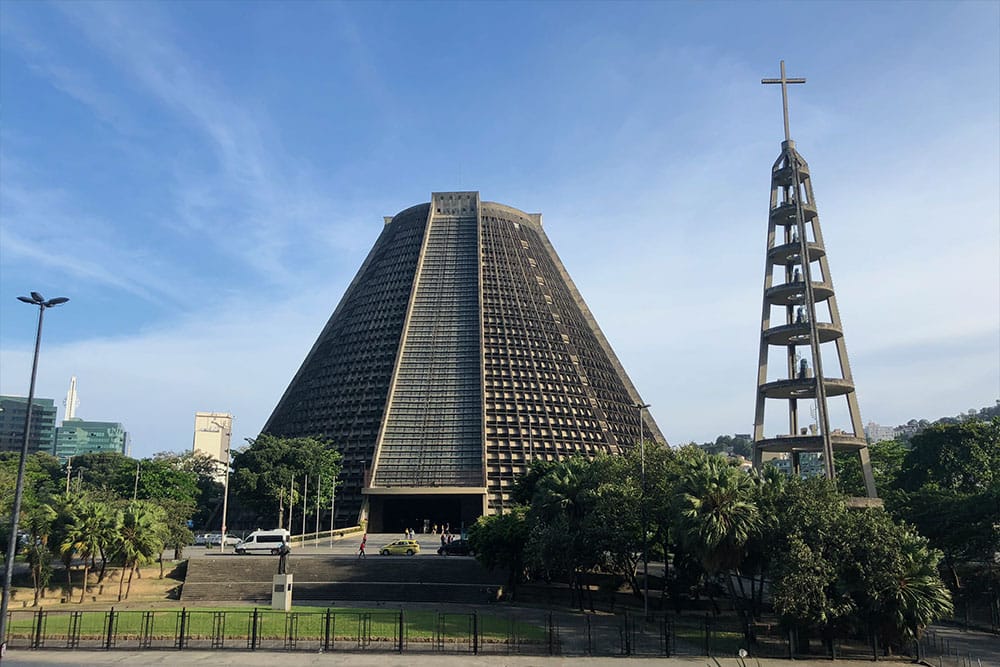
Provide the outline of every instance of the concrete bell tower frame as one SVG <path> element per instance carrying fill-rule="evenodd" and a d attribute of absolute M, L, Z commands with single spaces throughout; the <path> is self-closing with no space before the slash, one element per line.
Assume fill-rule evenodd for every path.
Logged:
<path fill-rule="evenodd" d="M 834 452 L 853 451 L 860 459 L 866 494 L 871 500 L 877 497 L 849 359 L 808 166 L 789 136 L 787 85 L 805 83 L 805 78 L 787 78 L 781 61 L 781 79 L 762 79 L 763 84 L 781 84 L 782 90 L 785 135 L 780 154 L 772 168 L 754 432 L 753 463 L 758 469 L 768 460 L 782 454 L 790 455 L 793 474 L 798 474 L 800 454 L 808 452 L 821 454 L 826 478 L 836 480 Z M 788 433 L 767 436 L 764 431 L 765 409 L 769 401 L 783 402 L 788 418 Z M 830 398 L 846 399 L 848 418 L 846 428 L 830 428 Z M 771 352 L 781 357 L 783 370 L 777 379 L 767 377 Z M 824 368 L 824 349 L 834 352 L 840 376 Z M 815 402 L 815 423 L 801 419 L 802 402 Z"/>

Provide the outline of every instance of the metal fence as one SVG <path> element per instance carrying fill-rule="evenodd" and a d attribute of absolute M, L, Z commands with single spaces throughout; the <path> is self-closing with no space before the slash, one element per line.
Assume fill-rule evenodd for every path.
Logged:
<path fill-rule="evenodd" d="M 965 632 L 950 632 L 945 627 L 940 631 L 935 628 L 929 628 L 915 645 L 915 658 L 924 663 L 936 667 L 984 667 L 996 664 L 996 655 L 984 657 L 969 641 L 965 640 Z M 1000 646 L 1000 638 L 997 638 L 996 646 Z"/>
<path fill-rule="evenodd" d="M 749 656 L 764 658 L 854 658 L 880 660 L 885 653 L 874 635 L 827 637 L 786 630 L 776 625 L 758 624 L 746 627 L 734 618 L 631 613 L 613 614 L 568 614 L 529 609 L 489 613 L 395 609 L 345 610 L 332 608 L 286 612 L 260 608 L 241 610 L 184 609 L 178 610 L 110 610 L 104 611 L 10 610 L 8 621 L 8 647 L 12 649 L 52 649 L 141 650 L 145 649 L 258 650 L 344 652 L 358 651 L 589 656 L 735 656 L 745 649 Z M 930 633 L 908 653 L 949 657 L 932 661 L 940 667 L 976 667 L 972 657 L 954 656 Z"/>

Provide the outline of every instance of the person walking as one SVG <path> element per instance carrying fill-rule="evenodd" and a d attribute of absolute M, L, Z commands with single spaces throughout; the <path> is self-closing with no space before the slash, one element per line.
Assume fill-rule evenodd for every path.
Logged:
<path fill-rule="evenodd" d="M 367 533 L 365 533 L 360 544 L 358 555 L 358 559 L 366 559 L 366 551 Z"/>

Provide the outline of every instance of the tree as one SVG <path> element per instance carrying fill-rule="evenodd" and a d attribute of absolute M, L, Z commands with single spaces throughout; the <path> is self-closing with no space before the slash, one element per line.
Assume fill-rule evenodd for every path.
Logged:
<path fill-rule="evenodd" d="M 782 528 L 779 521 L 783 499 L 790 477 L 773 466 L 767 466 L 762 470 L 753 472 L 754 489 L 751 500 L 757 508 L 760 519 L 760 526 L 751 536 L 746 545 L 746 554 L 740 566 L 740 572 L 750 579 L 750 613 L 755 618 L 759 618 L 763 611 L 763 593 L 767 576 L 773 561 L 773 550 L 780 537 Z"/>
<path fill-rule="evenodd" d="M 952 613 L 951 596 L 938 574 L 937 566 L 941 553 L 929 548 L 927 540 L 906 527 L 895 524 L 887 513 L 879 508 L 846 512 L 839 532 L 847 558 L 839 564 L 838 578 L 850 596 L 860 618 L 881 635 L 883 645 L 888 648 L 901 645 L 905 640 L 918 638 L 927 625 Z"/>
<path fill-rule="evenodd" d="M 80 476 L 82 490 L 94 491 L 108 499 L 121 498 L 131 498 L 133 493 L 137 461 L 116 452 L 101 452 L 78 455 L 73 458 L 73 470 Z"/>
<path fill-rule="evenodd" d="M 28 533 L 28 542 L 25 548 L 25 554 L 31 573 L 34 592 L 33 606 L 38 606 L 39 596 L 44 596 L 44 591 L 53 576 L 51 567 L 52 555 L 48 547 L 49 537 L 57 514 L 53 508 L 46 504 L 39 504 L 29 512 L 24 527 Z"/>
<path fill-rule="evenodd" d="M 214 525 L 216 518 L 220 515 L 223 502 L 224 486 L 222 481 L 226 464 L 215 459 L 204 451 L 188 451 L 183 453 L 162 452 L 154 455 L 154 460 L 165 460 L 178 470 L 194 474 L 198 491 L 194 511 L 189 517 L 195 526 L 205 526 Z"/>
<path fill-rule="evenodd" d="M 129 595 L 134 572 L 139 566 L 150 562 L 161 553 L 164 546 L 164 537 L 167 531 L 164 510 L 154 504 L 144 501 L 134 501 L 128 503 L 122 513 L 121 527 L 119 532 L 118 551 L 125 561 L 119 585 L 118 600 L 122 600 L 122 588 L 125 570 L 129 571 L 128 586 L 125 592 L 125 599 Z"/>
<path fill-rule="evenodd" d="M 929 427 L 911 439 L 911 449 L 904 460 L 901 478 L 904 490 L 913 491 L 928 485 L 964 493 L 980 492 L 990 487 L 1000 479 L 1000 416 L 988 421 L 970 421 L 958 424 L 936 425 Z"/>
<path fill-rule="evenodd" d="M 135 498 L 158 501 L 167 499 L 194 505 L 199 495 L 199 491 L 196 474 L 183 469 L 177 459 L 145 459 L 139 462 L 139 479 Z M 132 497 L 128 493 L 125 498 Z"/>
<path fill-rule="evenodd" d="M 525 567 L 524 554 L 529 535 L 529 526 L 526 507 L 516 505 L 504 514 L 481 516 L 470 529 L 468 536 L 470 546 L 477 560 L 490 570 L 505 569 L 508 573 L 507 587 L 510 599 L 515 599 L 517 584 L 523 580 Z"/>
<path fill-rule="evenodd" d="M 676 501 L 675 521 L 682 545 L 700 561 L 707 575 L 711 577 L 722 574 L 734 605 L 749 633 L 748 608 L 740 602 L 747 599 L 747 595 L 737 596 L 732 574 L 743 588 L 739 568 L 746 554 L 748 544 L 761 528 L 759 512 L 753 501 L 754 483 L 750 476 L 720 456 L 707 456 L 690 464 L 681 478 Z"/>
<path fill-rule="evenodd" d="M 904 461 L 910 448 L 898 440 L 886 440 L 870 444 L 868 448 L 874 481 L 880 496 L 884 498 L 890 496 L 898 489 Z M 859 458 L 855 452 L 839 452 L 835 456 L 838 486 L 839 490 L 846 495 L 856 497 L 863 497 L 867 495 L 864 485 Z"/>
<path fill-rule="evenodd" d="M 76 505 L 72 510 L 72 518 L 60 548 L 64 557 L 68 554 L 71 559 L 74 553 L 81 559 L 83 566 L 83 576 L 80 602 L 82 603 L 87 592 L 88 578 L 93 558 L 104 548 L 103 537 L 106 533 L 106 525 L 108 521 L 108 509 L 100 503 L 85 501 Z"/>
<path fill-rule="evenodd" d="M 22 512 L 27 512 L 40 503 L 46 503 L 59 492 L 59 481 L 61 477 L 61 469 L 58 459 L 49 454 L 38 452 L 30 455 L 26 458 L 22 500 Z M 0 516 L 9 517 L 12 509 L 20 458 L 20 452 L 0 452 Z M 0 553 L 6 554 L 7 539 L 0 546 Z"/>
<path fill-rule="evenodd" d="M 976 562 L 989 562 L 1000 549 L 1000 522 L 996 521 L 1000 513 L 1000 479 L 990 487 L 979 493 L 964 493 L 928 484 L 915 491 L 897 493 L 886 506 L 895 516 L 912 523 L 942 554 L 941 563 L 947 570 L 952 588 L 957 594 L 963 586 L 959 572 L 961 563 Z"/>
<path fill-rule="evenodd" d="M 591 460 L 575 457 L 560 462 L 538 481 L 529 514 L 532 526 L 532 531 L 526 548 L 528 564 L 537 570 L 568 579 L 571 595 L 577 596 L 579 607 L 584 608 L 582 574 L 605 562 L 613 541 L 623 539 L 621 534 L 609 529 L 612 524 L 600 513 L 599 488 L 606 477 L 608 459 L 601 457 Z"/>
<path fill-rule="evenodd" d="M 302 479 L 303 475 L 318 476 L 328 480 L 338 478 L 340 470 L 340 454 L 324 442 L 314 438 L 284 438 L 262 433 L 257 439 L 248 439 L 249 447 L 235 454 L 233 458 L 233 472 L 230 478 L 230 488 L 243 507 L 257 513 L 258 517 L 277 516 L 277 526 L 282 527 L 285 502 L 295 502 L 295 493 L 290 493 L 289 486 L 295 478 Z M 323 506 L 328 506 L 332 488 L 328 484 L 323 489 L 324 496 L 319 500 Z"/>
<path fill-rule="evenodd" d="M 192 532 L 187 526 L 187 520 L 194 512 L 195 508 L 192 503 L 175 500 L 164 500 L 157 503 L 164 511 L 164 528 L 163 539 L 165 547 L 174 549 L 173 560 L 181 560 L 183 553 L 183 548 L 194 541 L 194 536 Z M 160 561 L 160 578 L 163 579 L 163 560 L 161 556 Z"/>
<path fill-rule="evenodd" d="M 826 633 L 850 619 L 856 608 L 840 577 L 840 567 L 850 567 L 850 559 L 841 536 L 848 511 L 844 496 L 838 494 L 832 483 L 823 478 L 814 477 L 806 479 L 789 478 L 778 502 L 776 541 L 773 545 L 769 571 L 773 606 L 784 624 L 800 629 L 798 650 L 806 650 L 809 641 L 808 629 L 815 626 Z"/>

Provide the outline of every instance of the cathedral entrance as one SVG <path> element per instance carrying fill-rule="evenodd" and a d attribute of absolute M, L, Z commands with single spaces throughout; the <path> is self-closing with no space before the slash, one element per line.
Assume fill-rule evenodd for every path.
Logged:
<path fill-rule="evenodd" d="M 369 518 L 368 531 L 380 533 L 402 533 L 408 529 L 412 529 L 418 534 L 430 534 L 436 525 L 439 531 L 447 525 L 452 533 L 458 534 L 470 527 L 483 512 L 483 495 L 446 493 L 416 494 L 402 494 L 380 495 L 369 494 Z"/>

